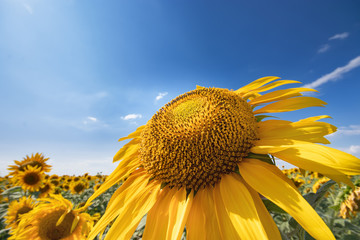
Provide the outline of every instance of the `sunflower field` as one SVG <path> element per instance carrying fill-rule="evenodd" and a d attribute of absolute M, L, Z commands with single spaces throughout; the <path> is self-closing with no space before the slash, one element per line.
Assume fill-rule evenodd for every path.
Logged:
<path fill-rule="evenodd" d="M 85 209 L 81 209 L 87 200 L 101 185 L 106 179 L 107 175 L 98 174 L 93 176 L 86 173 L 80 176 L 75 176 L 50 174 L 51 166 L 46 163 L 47 159 L 40 152 L 26 157 L 21 161 L 15 161 L 15 165 L 9 166 L 9 174 L 0 178 L 0 205 L 1 225 L 0 239 L 39 239 L 85 239 L 91 229 L 105 212 L 107 204 L 114 193 L 123 182 L 119 182 L 107 190 L 93 201 L 93 204 Z M 281 170 L 295 185 L 304 197 L 316 211 L 330 228 L 337 239 L 360 239 L 360 218 L 358 214 L 360 203 L 360 177 L 355 175 L 352 179 L 356 186 L 355 190 L 345 185 L 339 185 L 318 173 L 305 171 L 298 168 Z M 293 218 L 279 207 L 267 199 L 262 197 L 263 202 L 275 221 L 281 233 L 283 239 L 313 239 Z M 146 215 L 140 222 L 131 239 L 141 239 L 145 227 Z M 104 231 L 102 236 L 98 235 L 95 240 L 105 236 L 111 225 Z M 182 239 L 186 239 L 186 228 L 182 235 Z M 36 227 L 42 225 L 43 230 Z M 40 225 L 33 224 L 38 221 Z"/>
<path fill-rule="evenodd" d="M 119 164 L 109 176 L 84 174 L 80 176 L 61 176 L 50 174 L 51 166 L 47 164 L 48 158 L 39 153 L 32 154 L 8 167 L 9 173 L 0 179 L 1 188 L 1 239 L 31 240 L 120 239 L 216 240 L 221 239 L 300 239 L 360 239 L 360 219 L 358 215 L 360 203 L 360 159 L 348 153 L 326 146 L 330 142 L 325 136 L 336 132 L 336 127 L 320 120 L 331 117 L 326 115 L 308 117 L 294 122 L 277 119 L 267 119 L 272 116 L 258 114 L 286 112 L 312 107 L 321 107 L 327 104 L 318 98 L 303 96 L 302 92 L 313 92 L 317 90 L 302 87 L 285 89 L 259 94 L 285 84 L 300 83 L 293 80 L 281 80 L 277 77 L 270 76 L 258 79 L 236 90 L 200 87 L 179 96 L 161 108 L 147 123 L 118 141 L 128 141 L 114 156 L 113 161 Z M 278 158 L 299 168 L 281 170 L 276 164 Z"/>

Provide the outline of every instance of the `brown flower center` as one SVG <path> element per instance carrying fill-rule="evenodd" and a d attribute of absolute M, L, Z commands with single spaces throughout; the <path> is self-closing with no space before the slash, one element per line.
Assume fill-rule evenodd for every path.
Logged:
<path fill-rule="evenodd" d="M 52 240 L 57 240 L 62 239 L 70 235 L 71 233 L 71 227 L 74 220 L 75 219 L 75 215 L 71 212 L 68 213 L 63 220 L 57 227 L 56 224 L 59 219 L 64 212 L 64 210 L 59 210 L 50 213 L 45 216 L 44 217 L 40 222 L 39 227 L 39 235 L 41 239 Z"/>
<path fill-rule="evenodd" d="M 24 183 L 28 184 L 26 185 L 32 185 L 30 186 L 38 184 L 41 179 L 40 178 L 39 173 L 35 172 L 30 172 L 25 175 L 23 181 L 24 179 Z"/>
<path fill-rule="evenodd" d="M 246 101 L 233 92 L 225 89 L 209 88 L 202 88 L 181 95 L 160 109 L 147 124 L 141 135 L 142 139 L 140 152 L 144 168 L 156 179 L 160 180 L 170 186 L 183 187 L 196 190 L 207 185 L 217 183 L 223 174 L 227 174 L 234 171 L 237 165 L 249 152 L 254 142 L 257 138 L 257 127 L 255 118 L 251 108 Z"/>

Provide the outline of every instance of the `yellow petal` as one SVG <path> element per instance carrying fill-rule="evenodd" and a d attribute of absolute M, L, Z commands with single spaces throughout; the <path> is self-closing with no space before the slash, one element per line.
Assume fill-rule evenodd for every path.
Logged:
<path fill-rule="evenodd" d="M 330 116 L 326 115 L 319 115 L 321 116 L 316 116 L 303 119 L 299 120 L 299 122 L 309 122 L 307 121 L 311 122 L 316 121 L 320 119 L 327 118 L 331 118 Z"/>
<path fill-rule="evenodd" d="M 250 193 L 253 199 L 257 211 L 263 226 L 267 234 L 268 238 L 268 239 L 275 240 L 277 239 L 282 240 L 279 230 L 272 217 L 266 208 L 258 193 L 253 189 L 244 181 L 243 182 L 245 186 L 246 186 Z"/>
<path fill-rule="evenodd" d="M 121 138 L 117 141 L 122 141 L 128 139 L 139 137 L 140 137 L 142 131 L 145 127 L 147 125 L 145 125 L 138 127 L 134 132 L 130 134 L 126 137 Z"/>
<path fill-rule="evenodd" d="M 162 239 L 166 239 L 167 231 L 169 224 L 169 208 L 170 202 L 177 190 L 174 188 L 171 189 L 166 187 L 161 190 L 158 200 L 148 213 L 145 227 L 142 238 L 143 240 Z"/>
<path fill-rule="evenodd" d="M 129 175 L 133 172 L 138 168 L 140 163 L 138 158 L 134 158 L 136 159 L 128 159 L 120 162 L 118 166 L 107 178 L 105 182 L 101 185 L 99 189 L 92 194 L 87 201 L 85 205 L 82 209 L 86 208 L 91 205 L 91 202 L 97 197 L 108 189 L 112 186 L 117 183 L 125 177 Z"/>
<path fill-rule="evenodd" d="M 289 89 L 279 90 L 271 92 L 268 93 L 258 97 L 250 101 L 249 104 L 253 105 L 271 102 L 286 99 L 297 96 L 302 96 L 301 92 L 312 91 L 316 91 L 316 90 L 308 88 L 291 88 Z"/>
<path fill-rule="evenodd" d="M 193 192 L 190 193 L 187 198 L 186 189 L 182 188 L 178 191 L 177 191 L 173 197 L 170 202 L 169 209 L 169 223 L 167 233 L 167 238 L 165 239 L 171 240 L 175 239 L 179 240 L 181 238 L 191 207 L 193 199 Z"/>
<path fill-rule="evenodd" d="M 287 212 L 312 236 L 316 239 L 327 239 L 325 240 L 335 239 L 333 235 L 327 226 L 315 211 L 301 195 L 301 194 L 279 177 L 267 168 L 252 161 L 244 161 L 239 164 L 239 169 L 240 173 L 249 185 L 258 192 L 273 202 Z"/>
<path fill-rule="evenodd" d="M 270 77 L 265 77 L 258 79 L 235 91 L 236 93 L 241 94 L 246 93 L 252 90 L 254 90 L 266 84 L 275 80 L 280 79 L 279 77 L 269 76 Z"/>
<path fill-rule="evenodd" d="M 259 131 L 258 129 L 260 139 L 289 139 L 320 143 L 330 143 L 324 136 L 332 133 L 336 131 L 336 127 L 328 123 L 323 122 L 319 122 L 303 121 L 293 122 L 277 120 L 266 120 L 258 123 Z"/>
<path fill-rule="evenodd" d="M 360 174 L 360 159 L 356 158 L 356 157 L 342 151 L 325 146 L 317 144 L 301 141 L 286 139 L 264 139 L 256 142 L 256 147 L 251 148 L 251 152 L 255 153 L 266 154 L 271 154 L 282 159 L 291 163 L 290 157 L 299 161 L 305 161 L 318 163 L 334 169 L 344 174 L 349 175 L 356 175 Z M 286 157 L 288 159 L 283 159 L 282 157 Z"/>
<path fill-rule="evenodd" d="M 141 139 L 137 138 L 132 140 L 121 148 L 115 155 L 113 158 L 113 162 L 130 157 L 138 152 L 140 148 L 140 144 Z"/>
<path fill-rule="evenodd" d="M 216 211 L 214 203 L 212 191 L 211 187 L 198 190 L 194 198 L 190 212 L 188 218 L 186 225 L 187 235 L 188 240 L 216 240 L 221 239 L 221 235 L 218 224 L 215 210 Z"/>
<path fill-rule="evenodd" d="M 132 188 L 126 195 L 119 196 L 120 199 L 107 209 L 108 212 L 114 211 L 118 211 L 118 215 L 115 222 L 112 225 L 108 232 L 107 232 L 105 240 L 120 239 L 130 239 L 142 218 L 152 208 L 156 201 L 157 201 L 160 189 L 160 184 L 152 180 L 147 186 L 137 193 Z M 132 193 L 134 195 L 128 198 Z"/>
<path fill-rule="evenodd" d="M 241 161 L 248 162 L 252 162 L 253 164 L 257 164 L 257 165 L 265 167 L 274 174 L 278 177 L 282 179 L 282 180 L 286 182 L 297 191 L 299 191 L 297 187 L 295 185 L 293 181 L 283 174 L 283 173 L 279 168 L 274 165 L 271 165 L 258 159 L 245 158 Z"/>
<path fill-rule="evenodd" d="M 279 86 L 281 86 L 285 84 L 297 83 L 301 83 L 302 82 L 291 80 L 281 80 L 271 83 L 268 84 L 264 86 L 251 91 L 243 95 L 243 97 L 245 97 L 249 94 L 257 93 L 266 91 L 270 90 Z"/>
<path fill-rule="evenodd" d="M 239 175 L 235 174 L 228 174 L 223 176 L 220 182 L 215 187 L 215 192 L 221 196 L 224 208 L 227 215 L 236 232 L 237 238 L 244 239 L 267 239 L 267 235 L 263 227 L 260 219 L 258 215 L 256 207 L 252 197 L 248 190 L 242 181 Z M 231 235 L 235 234 L 233 233 L 228 236 L 222 236 L 226 239 L 233 239 Z M 222 218 L 218 218 L 219 222 L 223 220 Z M 222 227 L 224 226 L 220 225 Z"/>
<path fill-rule="evenodd" d="M 298 110 L 304 108 L 318 106 L 323 107 L 326 103 L 323 101 L 317 98 L 311 97 L 294 97 L 296 98 L 291 98 L 278 101 L 267 105 L 255 111 L 254 110 L 254 114 L 267 113 L 284 112 Z"/>
<path fill-rule="evenodd" d="M 144 170 L 139 170 L 135 172 L 137 173 L 131 175 L 116 191 L 113 195 L 109 202 L 105 213 L 92 230 L 89 236 L 90 239 L 94 238 L 99 232 L 104 230 L 107 225 L 114 219 L 117 217 L 117 219 L 122 218 L 128 217 L 128 220 L 134 221 L 140 217 L 140 221 L 143 215 L 139 216 L 135 214 L 131 214 L 132 211 L 135 212 L 137 208 L 139 211 L 145 209 L 140 209 L 139 203 L 141 202 L 145 204 L 152 204 L 155 200 L 158 194 L 160 186 L 154 181 L 148 184 L 150 176 L 146 174 Z M 144 202 L 144 196 L 148 197 L 150 202 Z M 130 211 L 127 215 L 123 215 L 126 211 Z"/>

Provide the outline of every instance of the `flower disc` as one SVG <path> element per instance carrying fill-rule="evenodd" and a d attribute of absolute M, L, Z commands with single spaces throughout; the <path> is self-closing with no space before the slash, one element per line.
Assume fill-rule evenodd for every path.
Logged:
<path fill-rule="evenodd" d="M 226 89 L 210 88 L 200 88 L 179 96 L 159 110 L 148 123 L 142 133 L 141 150 L 141 157 L 144 167 L 154 178 L 162 181 L 171 187 L 176 186 L 196 190 L 203 186 L 217 183 L 223 174 L 227 174 L 234 171 L 237 165 L 249 152 L 254 142 L 257 138 L 257 130 L 255 117 L 249 104 L 235 93 Z"/>

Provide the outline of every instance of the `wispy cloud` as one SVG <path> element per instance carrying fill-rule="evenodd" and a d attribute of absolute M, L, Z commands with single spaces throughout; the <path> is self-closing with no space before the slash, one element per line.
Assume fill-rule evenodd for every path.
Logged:
<path fill-rule="evenodd" d="M 161 92 L 156 96 L 155 100 L 157 101 L 161 99 L 169 93 L 167 92 L 162 92 L 161 94 Z"/>
<path fill-rule="evenodd" d="M 323 53 L 329 50 L 330 49 L 330 45 L 329 44 L 325 44 L 323 45 L 318 49 L 318 53 Z"/>
<path fill-rule="evenodd" d="M 305 85 L 302 87 L 311 88 L 316 88 L 323 84 L 324 84 L 330 81 L 335 81 L 343 76 L 343 74 L 344 74 L 360 66 L 360 56 L 358 56 L 350 61 L 347 65 L 340 67 L 337 68 L 333 71 L 319 78 L 311 83 Z"/>
<path fill-rule="evenodd" d="M 140 114 L 129 114 L 123 117 L 121 117 L 121 119 L 126 120 L 132 120 L 142 118 L 142 115 Z"/>
<path fill-rule="evenodd" d="M 93 122 L 97 122 L 98 121 L 97 118 L 89 116 L 88 118 L 87 116 L 87 119 Z"/>
<path fill-rule="evenodd" d="M 344 32 L 344 33 L 337 34 L 329 38 L 329 40 L 334 40 L 339 39 L 341 40 L 346 38 L 350 35 L 349 34 L 348 32 Z"/>
<path fill-rule="evenodd" d="M 23 6 L 26 10 L 28 13 L 32 15 L 33 14 L 33 10 L 31 6 L 26 3 L 24 3 Z"/>
<path fill-rule="evenodd" d="M 337 131 L 329 136 L 330 137 L 341 135 L 352 136 L 356 135 L 360 135 L 360 125 L 349 125 L 351 126 L 347 126 L 339 127 Z"/>

